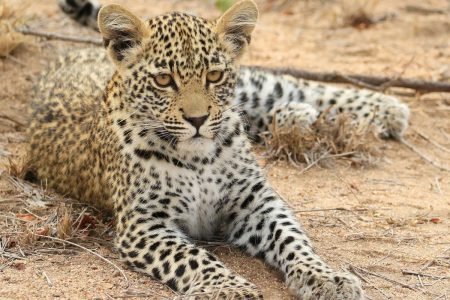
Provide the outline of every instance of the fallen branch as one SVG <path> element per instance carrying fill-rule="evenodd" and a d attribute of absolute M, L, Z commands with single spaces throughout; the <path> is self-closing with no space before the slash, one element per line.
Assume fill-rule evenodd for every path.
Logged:
<path fill-rule="evenodd" d="M 65 34 L 49 32 L 40 31 L 24 28 L 20 28 L 15 30 L 25 35 L 30 35 L 34 36 L 43 37 L 50 40 L 59 40 L 72 42 L 79 43 L 86 43 L 95 45 L 99 46 L 103 45 L 102 40 L 98 38 L 92 37 L 80 37 L 67 35 Z"/>
<path fill-rule="evenodd" d="M 399 87 L 412 89 L 423 94 L 433 92 L 446 92 L 450 93 L 450 83 L 434 81 L 429 81 L 414 79 L 384 77 L 380 76 L 356 75 L 346 75 L 336 72 L 314 72 L 301 69 L 287 68 L 268 68 L 255 66 L 251 66 L 258 69 L 270 71 L 276 74 L 284 74 L 299 78 L 310 80 L 334 83 L 348 83 L 373 90 L 382 91 L 390 87 Z"/>

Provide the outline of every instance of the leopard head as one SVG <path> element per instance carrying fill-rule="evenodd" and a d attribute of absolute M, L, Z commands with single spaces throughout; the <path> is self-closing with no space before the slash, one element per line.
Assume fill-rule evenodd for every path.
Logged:
<path fill-rule="evenodd" d="M 119 87 L 111 110 L 120 112 L 134 131 L 142 137 L 151 139 L 156 137 L 174 146 L 196 146 L 212 142 L 232 128 L 224 125 L 230 117 L 237 73 L 238 61 L 249 44 L 258 14 L 257 8 L 253 0 L 242 0 L 234 5 L 216 21 L 211 21 L 198 17 L 182 13 L 170 13 L 144 21 L 119 5 L 106 5 L 99 12 L 99 28 L 110 58 L 116 67 L 115 86 Z"/>

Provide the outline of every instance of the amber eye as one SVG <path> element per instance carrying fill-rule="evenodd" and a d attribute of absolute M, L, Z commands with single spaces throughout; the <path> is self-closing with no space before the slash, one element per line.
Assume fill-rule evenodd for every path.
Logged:
<path fill-rule="evenodd" d="M 207 82 L 211 83 L 215 83 L 219 82 L 222 78 L 224 73 L 221 71 L 216 70 L 208 72 L 206 76 Z"/>
<path fill-rule="evenodd" d="M 171 75 L 167 74 L 161 74 L 154 76 L 154 80 L 158 86 L 164 88 L 169 86 L 173 83 L 173 79 Z"/>

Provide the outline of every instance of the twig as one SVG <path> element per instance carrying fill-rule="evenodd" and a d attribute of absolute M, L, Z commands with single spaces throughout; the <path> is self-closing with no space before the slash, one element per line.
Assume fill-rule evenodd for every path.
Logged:
<path fill-rule="evenodd" d="M 396 249 L 393 249 L 388 252 L 388 254 L 374 262 L 370 263 L 369 266 L 373 266 L 377 264 L 386 259 L 395 252 L 399 250 L 398 249 L 400 245 L 402 242 L 403 241 L 399 241 L 397 245 Z"/>
<path fill-rule="evenodd" d="M 314 166 L 321 160 L 327 156 L 330 152 L 331 151 L 328 151 L 326 152 L 317 159 L 311 163 L 299 172 L 301 173 L 299 174 L 302 174 L 306 172 Z"/>
<path fill-rule="evenodd" d="M 418 129 L 413 129 L 419 136 L 433 145 L 441 150 L 445 151 L 446 152 L 450 153 L 450 149 L 447 148 L 439 144 L 433 140 L 423 133 L 417 130 Z"/>
<path fill-rule="evenodd" d="M 125 281 L 128 286 L 129 282 L 128 279 L 124 271 L 118 266 L 111 261 L 107 259 L 99 254 L 87 248 L 75 243 L 65 240 L 60 239 L 55 237 L 47 236 L 34 233 L 32 234 L 35 235 L 35 236 L 52 240 L 62 243 L 64 243 L 80 248 L 97 257 L 109 264 L 119 271 L 125 280 Z"/>
<path fill-rule="evenodd" d="M 294 68 L 270 68 L 254 66 L 250 66 L 253 68 L 263 70 L 270 71 L 276 74 L 284 74 L 299 78 L 310 80 L 335 83 L 348 83 L 361 86 L 362 85 L 367 88 L 377 90 L 383 89 L 383 85 L 389 85 L 389 87 L 400 87 L 412 89 L 423 94 L 433 92 L 450 92 L 450 84 L 444 82 L 420 80 L 418 79 L 396 78 L 381 76 L 373 76 L 356 74 L 348 75 L 342 74 L 338 72 L 316 72 Z"/>
<path fill-rule="evenodd" d="M 336 76 L 347 82 L 359 87 L 377 91 L 382 91 L 386 89 L 384 86 L 384 85 L 389 83 L 391 81 L 384 83 L 384 84 L 380 86 L 376 86 L 362 81 L 356 78 L 342 74 L 338 73 L 336 73 Z"/>
<path fill-rule="evenodd" d="M 359 271 L 367 274 L 373 276 L 377 277 L 389 282 L 402 286 L 402 287 L 410 289 L 416 291 L 416 289 L 412 287 L 411 286 L 393 279 L 387 277 L 381 274 L 375 273 L 364 269 L 356 266 L 351 266 L 355 269 Z"/>
<path fill-rule="evenodd" d="M 365 277 L 354 268 L 353 265 L 349 265 L 348 268 L 348 270 L 354 274 L 369 286 L 374 288 L 382 295 L 387 299 L 391 299 L 391 297 L 386 294 L 382 289 L 377 287 L 374 283 L 367 278 Z M 367 299 L 367 296 L 366 297 Z"/>
<path fill-rule="evenodd" d="M 93 37 L 84 37 L 70 36 L 65 34 L 59 33 L 47 32 L 41 31 L 25 28 L 19 28 L 15 30 L 26 35 L 31 35 L 36 36 L 43 37 L 50 40 L 59 40 L 72 42 L 79 43 L 84 43 L 91 44 L 99 46 L 103 45 L 101 39 Z"/>
<path fill-rule="evenodd" d="M 21 127 L 25 127 L 25 124 L 20 121 L 17 120 L 5 114 L 0 114 L 0 118 L 2 118 L 12 122 Z"/>
<path fill-rule="evenodd" d="M 48 276 L 45 271 L 41 271 L 40 274 L 41 275 L 44 277 L 49 287 L 51 287 L 53 285 L 52 282 Z"/>
<path fill-rule="evenodd" d="M 415 13 L 426 15 L 433 14 L 445 14 L 448 12 L 445 10 L 433 8 L 430 8 L 421 6 L 413 5 L 408 5 L 404 7 L 404 9 L 405 11 Z"/>
<path fill-rule="evenodd" d="M 402 274 L 405 275 L 411 275 L 418 276 L 427 277 L 435 279 L 446 279 L 450 278 L 450 276 L 440 276 L 436 275 L 428 274 L 421 273 L 407 270 L 402 270 Z"/>
<path fill-rule="evenodd" d="M 329 211 L 368 211 L 368 209 L 360 208 L 362 209 L 350 209 L 339 207 L 335 208 L 331 208 L 319 209 L 301 210 L 292 210 L 296 213 L 314 212 Z"/>
<path fill-rule="evenodd" d="M 7 56 L 5 57 L 16 63 L 24 67 L 28 67 L 29 66 L 13 56 L 8 54 L 9 55 L 5 55 Z"/>
<path fill-rule="evenodd" d="M 447 297 L 447 293 L 445 293 L 433 299 L 434 300 L 438 300 L 445 297 L 446 299 Z"/>
<path fill-rule="evenodd" d="M 105 292 L 105 296 L 106 295 L 108 299 L 114 299 L 112 296 Z"/>
<path fill-rule="evenodd" d="M 422 278 L 420 275 L 417 275 L 417 277 L 422 288 L 424 288 L 425 287 L 423 283 Z"/>
<path fill-rule="evenodd" d="M 10 265 L 14 263 L 15 259 L 11 259 L 9 260 L 5 263 L 2 265 L 0 265 L 0 270 L 1 272 L 4 268 L 5 269 Z"/>
<path fill-rule="evenodd" d="M 442 195 L 443 194 L 442 191 L 439 181 L 439 178 L 437 177 L 435 177 L 435 183 L 436 189 L 438 193 L 438 194 Z"/>
<path fill-rule="evenodd" d="M 430 158 L 418 150 L 415 146 L 404 139 L 400 139 L 399 141 L 404 145 L 421 157 L 421 158 L 440 170 L 444 170 L 445 171 L 450 172 L 450 168 L 444 166 Z"/>

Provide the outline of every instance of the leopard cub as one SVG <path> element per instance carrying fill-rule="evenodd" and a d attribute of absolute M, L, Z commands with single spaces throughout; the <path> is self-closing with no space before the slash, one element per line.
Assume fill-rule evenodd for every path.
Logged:
<path fill-rule="evenodd" d="M 238 61 L 247 47 L 258 16 L 257 8 L 253 0 L 242 0 L 234 5 L 215 22 L 183 13 L 170 13 L 143 21 L 119 5 L 103 6 L 98 14 L 98 24 L 110 62 L 106 60 L 102 51 L 91 49 L 70 53 L 53 66 L 42 79 L 32 105 L 33 116 L 30 128 L 30 155 L 37 176 L 58 191 L 114 212 L 117 222 L 116 246 L 123 260 L 131 267 L 150 276 L 195 299 L 214 297 L 230 299 L 260 299 L 263 295 L 258 288 L 229 269 L 213 255 L 194 243 L 192 239 L 212 239 L 220 229 L 229 243 L 279 269 L 292 293 L 300 299 L 363 299 L 360 281 L 349 273 L 335 271 L 317 255 L 293 212 L 270 185 L 252 153 L 240 114 L 233 105 L 238 77 Z"/>

